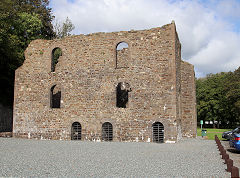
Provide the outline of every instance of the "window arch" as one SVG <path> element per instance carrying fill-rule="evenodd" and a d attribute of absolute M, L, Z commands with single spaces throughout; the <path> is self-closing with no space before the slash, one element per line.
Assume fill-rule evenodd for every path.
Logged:
<path fill-rule="evenodd" d="M 61 88 L 59 86 L 55 85 L 51 87 L 50 92 L 50 107 L 53 108 L 60 108 L 61 102 Z"/>
<path fill-rule="evenodd" d="M 164 127 L 162 123 L 160 122 L 155 122 L 154 124 L 153 122 L 152 128 L 153 142 L 159 143 L 163 143 L 164 141 Z"/>
<path fill-rule="evenodd" d="M 81 124 L 79 122 L 75 122 L 72 124 L 71 131 L 71 140 L 81 140 L 81 129 L 82 131 Z"/>
<path fill-rule="evenodd" d="M 128 92 L 132 91 L 131 90 L 130 85 L 128 83 L 124 82 L 120 82 L 120 84 L 119 82 L 116 88 L 116 106 L 120 108 L 126 108 L 128 103 Z"/>
<path fill-rule="evenodd" d="M 113 128 L 111 123 L 110 122 L 106 122 L 102 124 L 102 140 L 105 141 L 112 141 L 113 139 Z"/>
<path fill-rule="evenodd" d="M 62 56 L 62 52 L 61 48 L 57 47 L 58 48 L 54 48 L 52 51 L 51 64 L 51 72 L 55 72 L 56 66 L 56 65 L 58 62 L 59 57 Z"/>
<path fill-rule="evenodd" d="M 116 49 L 116 68 L 124 68 L 128 67 L 129 57 L 130 56 L 129 53 L 129 47 L 127 43 L 125 42 L 121 42 L 117 44 Z"/>

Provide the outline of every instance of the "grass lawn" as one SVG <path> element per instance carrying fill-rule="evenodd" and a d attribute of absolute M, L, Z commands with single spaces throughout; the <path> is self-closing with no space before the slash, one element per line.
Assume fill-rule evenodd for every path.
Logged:
<path fill-rule="evenodd" d="M 222 133 L 226 131 L 233 130 L 231 129 L 218 129 L 208 128 L 204 128 L 202 129 L 207 130 L 207 136 L 209 140 L 213 140 L 215 139 L 215 135 L 217 135 L 220 140 L 224 140 L 222 138 Z M 201 128 L 197 128 L 197 135 L 200 136 L 201 136 Z"/>

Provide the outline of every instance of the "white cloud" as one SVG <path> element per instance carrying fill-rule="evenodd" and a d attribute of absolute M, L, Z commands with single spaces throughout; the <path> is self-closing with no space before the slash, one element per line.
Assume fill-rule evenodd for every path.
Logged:
<path fill-rule="evenodd" d="M 239 0 L 224 0 L 220 1 L 217 5 L 216 3 L 216 7 L 217 11 L 227 17 L 239 18 L 240 16 L 240 5 Z"/>
<path fill-rule="evenodd" d="M 84 34 L 103 31 L 108 32 L 113 31 L 128 30 L 135 29 L 135 30 L 152 28 L 161 26 L 175 20 L 180 40 L 182 44 L 182 55 L 183 59 L 195 65 L 196 72 L 196 76 L 203 76 L 209 73 L 214 73 L 224 71 L 235 70 L 240 64 L 240 35 L 234 31 L 236 24 L 232 24 L 234 18 L 240 17 L 240 3 L 236 0 L 212 0 L 204 4 L 199 1 L 183 0 L 179 1 L 159 0 L 70 0 L 51 0 L 51 5 L 54 14 L 58 20 L 63 20 L 69 17 L 75 26 L 74 34 L 84 33 Z M 231 21 L 227 21 L 230 16 Z"/>

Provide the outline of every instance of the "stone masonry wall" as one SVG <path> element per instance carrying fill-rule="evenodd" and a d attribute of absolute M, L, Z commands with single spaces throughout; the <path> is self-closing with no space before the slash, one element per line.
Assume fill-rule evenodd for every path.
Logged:
<path fill-rule="evenodd" d="M 121 50 L 117 50 L 117 57 L 116 61 L 117 65 L 116 68 L 124 68 L 128 67 L 129 56 L 129 52 L 128 48 L 124 48 Z"/>
<path fill-rule="evenodd" d="M 181 45 L 178 36 L 175 29 L 176 36 L 175 34 L 175 59 L 176 71 L 175 69 L 176 75 L 176 116 L 178 119 L 177 118 L 178 132 L 178 139 L 181 139 L 182 137 L 181 120 L 182 115 L 181 114 L 181 60 Z"/>
<path fill-rule="evenodd" d="M 44 139 L 63 139 L 67 140 L 71 139 L 71 127 L 73 122 L 80 122 L 82 129 L 82 140 L 101 140 L 102 126 L 103 122 L 110 122 L 113 126 L 113 141 L 152 141 L 152 124 L 156 122 L 161 122 L 164 126 L 164 142 L 174 142 L 178 140 L 179 124 L 181 120 L 178 103 L 179 81 L 176 77 L 181 77 L 177 71 L 181 63 L 176 62 L 176 32 L 176 28 L 174 23 L 161 27 L 148 30 L 132 31 L 126 31 L 107 33 L 97 33 L 86 35 L 81 35 L 68 37 L 61 40 L 34 40 L 25 51 L 25 56 L 26 60 L 22 66 L 16 70 L 15 77 L 14 118 L 13 131 L 15 137 L 35 138 Z M 127 82 L 130 86 L 131 90 L 128 94 L 128 103 L 127 108 L 120 108 L 116 107 L 116 88 L 119 82 Z M 116 47 L 118 43 L 123 41 L 128 44 L 128 57 L 126 57 L 127 67 L 117 68 L 116 54 Z M 61 88 L 61 108 L 50 108 L 50 89 L 55 85 Z M 58 61 L 55 72 L 51 72 L 51 59 L 52 51 L 57 47 L 61 48 L 62 54 Z M 192 124 L 185 128 L 193 129 Z M 178 56 L 177 60 L 180 61 Z"/>
<path fill-rule="evenodd" d="M 185 137 L 196 137 L 197 135 L 197 120 L 196 103 L 196 99 L 195 80 L 195 76 L 194 69 L 193 65 L 190 64 L 182 61 L 181 68 L 181 93 L 182 121 L 181 119 L 182 129 L 182 135 Z"/>

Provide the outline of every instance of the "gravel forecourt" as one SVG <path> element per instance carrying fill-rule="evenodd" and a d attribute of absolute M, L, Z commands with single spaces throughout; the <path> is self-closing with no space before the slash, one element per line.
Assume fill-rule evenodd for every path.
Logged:
<path fill-rule="evenodd" d="M 230 173 L 225 172 L 226 166 L 220 156 L 214 140 L 204 140 L 200 138 L 194 139 L 184 139 L 175 144 L 168 144 L 125 142 L 99 142 L 77 141 L 35 140 L 31 139 L 0 138 L 0 161 L 1 165 L 0 172 L 0 177 L 57 177 L 61 176 L 66 177 L 230 177 Z"/>

